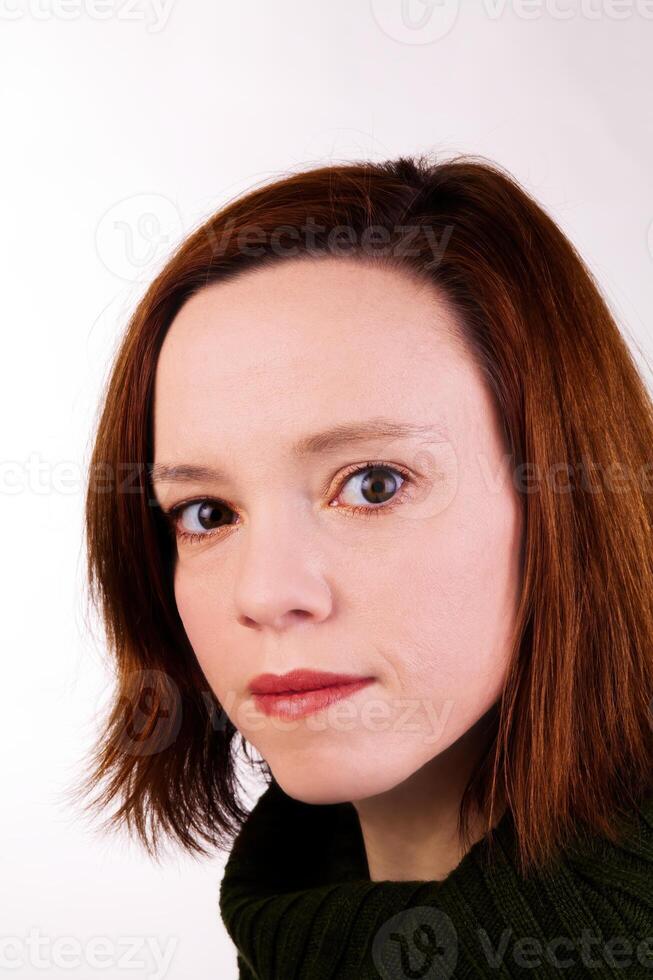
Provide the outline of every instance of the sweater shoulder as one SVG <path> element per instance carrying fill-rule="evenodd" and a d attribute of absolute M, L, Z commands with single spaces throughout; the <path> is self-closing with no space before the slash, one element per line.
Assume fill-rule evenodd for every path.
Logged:
<path fill-rule="evenodd" d="M 595 836 L 570 849 L 566 855 L 566 863 L 578 879 L 580 887 L 586 890 L 592 889 L 607 901 L 640 908 L 653 927 L 653 796 L 650 796 L 621 823 L 618 839 L 614 841 L 604 837 Z"/>

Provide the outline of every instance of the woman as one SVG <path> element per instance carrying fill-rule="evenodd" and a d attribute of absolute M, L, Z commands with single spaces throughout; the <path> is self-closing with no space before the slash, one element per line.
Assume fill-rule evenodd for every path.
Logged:
<path fill-rule="evenodd" d="M 139 302 L 108 381 L 91 466 L 87 505 L 89 576 L 117 665 L 117 695 L 88 777 L 98 807 L 120 802 L 109 823 L 131 827 L 153 854 L 167 835 L 191 851 L 229 847 L 219 906 L 244 978 L 328 978 L 555 975 L 649 975 L 653 969 L 653 604 L 652 405 L 631 355 L 591 276 L 562 232 L 508 174 L 482 160 L 459 158 L 438 164 L 421 157 L 322 168 L 281 179 L 228 204 L 182 244 Z M 249 814 L 238 797 L 237 745 L 269 784 Z"/>

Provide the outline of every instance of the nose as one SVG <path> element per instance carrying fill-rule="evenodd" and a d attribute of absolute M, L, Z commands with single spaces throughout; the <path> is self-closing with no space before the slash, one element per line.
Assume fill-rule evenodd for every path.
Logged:
<path fill-rule="evenodd" d="M 332 604 L 331 590 L 323 572 L 323 561 L 313 545 L 310 530 L 299 531 L 297 521 L 293 524 L 286 516 L 282 523 L 267 520 L 265 528 L 250 526 L 245 533 L 247 538 L 237 576 L 235 599 L 238 620 L 241 625 L 255 629 L 284 630 L 294 625 L 322 621 L 330 615 Z"/>

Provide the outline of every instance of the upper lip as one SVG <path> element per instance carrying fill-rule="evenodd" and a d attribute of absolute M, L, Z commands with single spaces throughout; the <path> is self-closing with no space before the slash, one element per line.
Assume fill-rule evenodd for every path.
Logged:
<path fill-rule="evenodd" d="M 249 685 L 250 693 L 255 694 L 281 694 L 291 692 L 310 690 L 351 683 L 372 678 L 355 675 L 327 672 L 304 669 L 297 669 L 282 675 L 267 673 L 259 675 L 252 679 Z"/>

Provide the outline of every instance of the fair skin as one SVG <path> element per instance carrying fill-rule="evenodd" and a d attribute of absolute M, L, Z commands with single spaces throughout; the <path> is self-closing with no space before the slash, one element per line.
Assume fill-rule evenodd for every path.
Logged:
<path fill-rule="evenodd" d="M 184 503 L 179 529 L 200 535 L 197 541 L 178 540 L 173 583 L 179 613 L 206 680 L 230 719 L 266 761 L 284 792 L 309 804 L 352 802 L 359 816 L 371 880 L 441 880 L 457 865 L 463 853 L 455 828 L 462 790 L 484 743 L 477 723 L 500 697 L 507 669 L 520 585 L 521 508 L 508 472 L 500 420 L 482 375 L 458 336 L 456 316 L 434 289 L 399 272 L 332 256 L 326 259 L 290 260 L 200 289 L 178 312 L 163 343 L 154 384 L 154 464 L 201 464 L 221 471 L 185 482 L 156 478 L 154 491 L 163 510 Z M 263 715 L 254 705 L 247 683 L 260 672 L 283 674 L 298 667 L 374 677 L 373 684 L 309 717 L 288 721 Z M 374 435 L 297 457 L 291 449 L 298 439 L 334 426 L 382 418 L 423 427 L 409 435 Z M 365 474 L 350 475 L 368 462 L 381 463 L 382 502 L 365 490 Z M 472 840 L 481 836 L 485 825 L 479 819 Z"/>

